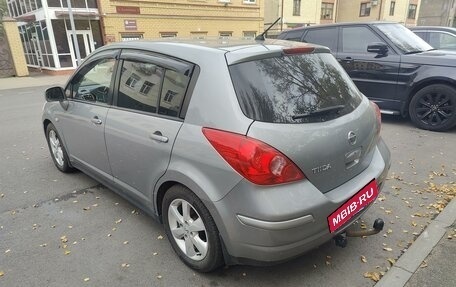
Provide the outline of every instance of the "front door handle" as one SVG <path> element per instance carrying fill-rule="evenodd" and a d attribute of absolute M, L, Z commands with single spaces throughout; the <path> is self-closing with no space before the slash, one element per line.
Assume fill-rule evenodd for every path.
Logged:
<path fill-rule="evenodd" d="M 169 141 L 168 137 L 163 136 L 161 132 L 159 131 L 158 131 L 154 132 L 155 133 L 149 135 L 150 139 L 164 143 L 167 143 Z"/>
<path fill-rule="evenodd" d="M 91 119 L 92 123 L 93 123 L 97 125 L 101 125 L 102 123 L 102 121 L 97 117 L 99 116 L 95 116 Z"/>

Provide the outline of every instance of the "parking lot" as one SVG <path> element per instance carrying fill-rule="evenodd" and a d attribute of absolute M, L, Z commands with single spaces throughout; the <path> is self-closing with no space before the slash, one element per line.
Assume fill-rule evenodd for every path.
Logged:
<path fill-rule="evenodd" d="M 62 174 L 54 166 L 50 157 L 40 120 L 45 87 L 0 90 L 0 272 L 0 286 L 290 286 L 374 286 L 376 277 L 381 277 L 409 247 L 455 192 L 456 158 L 454 147 L 456 140 L 456 128 L 442 134 L 417 129 L 406 119 L 388 116 L 383 117 L 382 135 L 392 152 L 392 166 L 383 191 L 373 206 L 358 223 L 358 228 L 369 228 L 375 218 L 382 217 L 386 226 L 380 234 L 365 238 L 350 238 L 347 247 L 342 249 L 330 242 L 290 262 L 270 267 L 231 266 L 210 274 L 199 274 L 186 267 L 175 255 L 160 225 L 124 200 L 82 173 Z"/>

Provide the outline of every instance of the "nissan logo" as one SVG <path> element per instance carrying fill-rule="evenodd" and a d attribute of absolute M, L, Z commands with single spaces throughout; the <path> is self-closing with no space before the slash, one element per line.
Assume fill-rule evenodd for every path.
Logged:
<path fill-rule="evenodd" d="M 354 145 L 356 144 L 357 138 L 356 134 L 352 131 L 351 130 L 348 134 L 348 141 L 350 145 Z"/>

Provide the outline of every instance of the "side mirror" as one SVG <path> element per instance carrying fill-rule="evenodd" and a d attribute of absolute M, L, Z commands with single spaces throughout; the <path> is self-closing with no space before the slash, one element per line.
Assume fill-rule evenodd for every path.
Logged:
<path fill-rule="evenodd" d="M 367 52 L 374 53 L 381 55 L 386 55 L 388 51 L 388 46 L 384 43 L 380 42 L 377 42 L 369 44 L 367 48 Z"/>
<path fill-rule="evenodd" d="M 50 102 L 55 101 L 61 101 L 65 100 L 65 94 L 63 88 L 61 87 L 55 86 L 57 87 L 52 87 L 47 89 L 45 93 L 45 97 L 46 101 Z"/>

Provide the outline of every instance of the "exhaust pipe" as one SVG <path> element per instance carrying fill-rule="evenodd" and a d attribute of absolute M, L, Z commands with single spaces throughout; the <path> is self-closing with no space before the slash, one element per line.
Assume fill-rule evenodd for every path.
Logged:
<path fill-rule="evenodd" d="M 334 237 L 335 245 L 343 248 L 347 246 L 347 237 L 361 237 L 373 235 L 378 233 L 383 230 L 384 226 L 384 221 L 380 218 L 379 218 L 374 221 L 373 228 L 372 228 L 368 230 L 348 230 Z"/>

